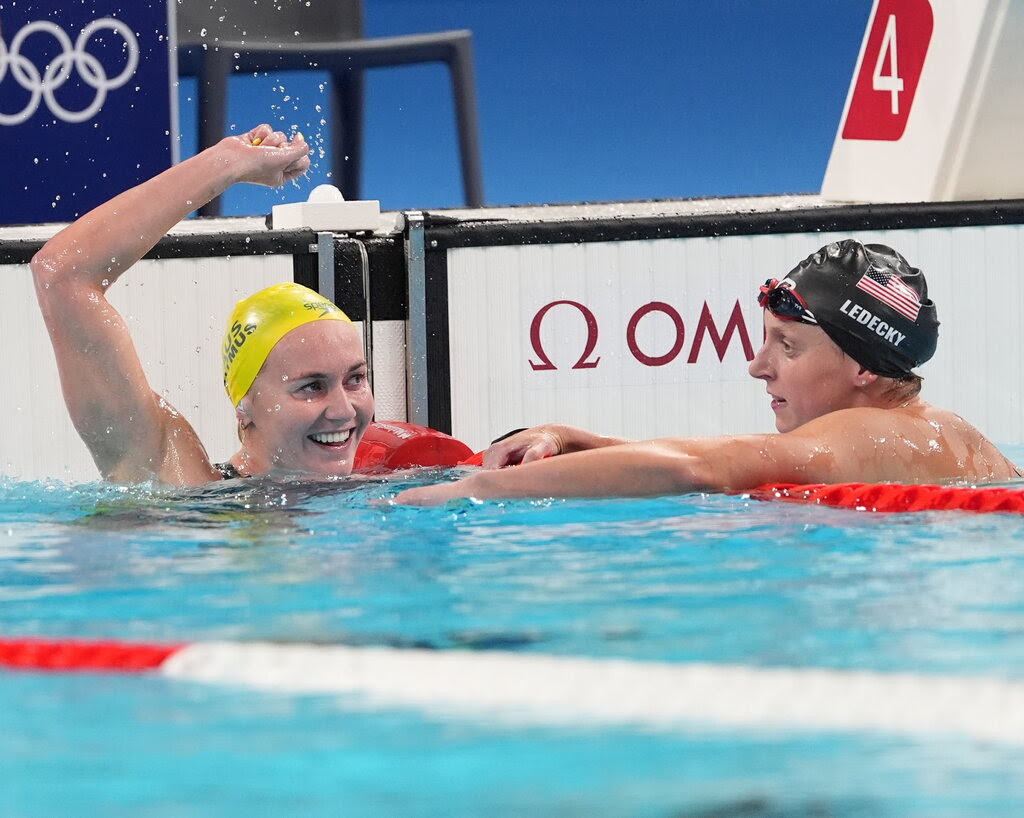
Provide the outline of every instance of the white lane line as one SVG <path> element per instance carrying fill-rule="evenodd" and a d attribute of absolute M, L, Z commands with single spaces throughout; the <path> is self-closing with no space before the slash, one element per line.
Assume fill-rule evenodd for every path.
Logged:
<path fill-rule="evenodd" d="M 241 686 L 292 694 L 347 694 L 369 707 L 409 707 L 463 717 L 484 717 L 517 724 L 630 725 L 656 729 L 691 727 L 840 731 L 879 731 L 906 734 L 953 734 L 1013 744 L 1024 744 L 1024 682 L 989 678 L 813 669 L 777 669 L 727 665 L 662 663 L 495 652 L 426 651 L 387 648 L 211 642 L 188 645 L 164 661 L 160 672 L 177 679 Z"/>

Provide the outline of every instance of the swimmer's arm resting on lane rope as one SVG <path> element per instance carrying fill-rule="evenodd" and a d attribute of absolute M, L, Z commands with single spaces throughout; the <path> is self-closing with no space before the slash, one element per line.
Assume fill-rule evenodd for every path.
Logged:
<path fill-rule="evenodd" d="M 773 434 L 735 437 L 663 439 L 628 443 L 588 450 L 524 464 L 514 469 L 481 470 L 462 480 L 410 489 L 400 493 L 395 500 L 400 504 L 433 505 L 462 497 L 489 498 L 659 496 L 706 490 L 712 491 L 741 490 L 786 477 L 786 482 L 812 482 L 821 470 L 807 467 L 814 459 L 814 447 L 809 440 L 796 436 L 783 442 L 784 435 Z"/>
<path fill-rule="evenodd" d="M 190 424 L 151 390 L 124 320 L 106 299 L 106 290 L 184 216 L 241 180 L 274 187 L 303 173 L 308 167 L 308 148 L 304 142 L 291 143 L 264 124 L 242 136 L 228 138 L 101 205 L 60 231 L 36 254 L 31 263 L 39 304 L 54 348 L 63 394 L 72 419 L 103 477 L 127 483 L 155 479 L 172 484 L 194 485 L 216 477 L 206 454 Z M 262 147 L 253 147 L 253 139 L 262 138 Z"/>
<path fill-rule="evenodd" d="M 835 411 L 817 418 L 790 432 L 736 436 L 659 439 L 610 446 L 524 464 L 514 469 L 478 471 L 463 480 L 410 489 L 397 495 L 398 504 L 432 505 L 462 497 L 488 498 L 658 496 L 700 491 L 743 492 L 770 483 L 908 482 L 929 483 L 953 480 L 961 473 L 955 453 L 944 447 L 924 446 L 920 421 L 911 416 L 876 408 L 856 408 Z"/>

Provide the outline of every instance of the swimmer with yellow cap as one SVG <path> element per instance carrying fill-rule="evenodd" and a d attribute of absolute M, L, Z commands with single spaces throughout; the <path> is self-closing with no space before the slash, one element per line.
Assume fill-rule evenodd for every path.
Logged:
<path fill-rule="evenodd" d="M 225 387 L 233 406 L 237 406 L 242 397 L 247 393 L 273 347 L 290 331 L 304 324 L 318 320 L 331 320 L 351 322 L 347 315 L 334 304 L 310 289 L 295 283 L 283 283 L 270 286 L 237 303 L 228 321 L 222 352 L 222 362 Z"/>
<path fill-rule="evenodd" d="M 309 289 L 291 283 L 271 286 L 240 302 L 231 315 L 223 349 L 224 383 L 236 412 L 242 448 L 221 468 L 212 463 L 193 426 L 150 386 L 124 321 L 107 299 L 107 289 L 180 220 L 239 181 L 275 187 L 302 176 L 309 169 L 309 148 L 299 134 L 293 139 L 265 124 L 229 137 L 101 205 L 56 234 L 30 262 L 42 314 L 52 341 L 68 412 L 104 478 L 124 483 L 154 482 L 191 487 L 232 475 L 345 475 L 350 472 L 356 448 L 374 412 L 360 336 L 342 311 Z"/>
<path fill-rule="evenodd" d="M 236 412 L 242 449 L 227 463 L 219 467 L 225 475 L 266 473 L 274 470 L 329 475 L 349 474 L 355 449 L 373 415 L 373 399 L 368 384 L 361 339 L 344 312 L 316 292 L 293 282 L 272 285 L 239 302 L 229 318 L 222 349 L 222 365 L 225 388 Z"/>

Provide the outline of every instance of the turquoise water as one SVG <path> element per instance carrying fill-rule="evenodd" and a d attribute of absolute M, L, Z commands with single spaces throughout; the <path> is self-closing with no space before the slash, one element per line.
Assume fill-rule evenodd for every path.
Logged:
<path fill-rule="evenodd" d="M 860 669 L 1024 679 L 1024 516 L 949 512 L 883 515 L 701 495 L 633 501 L 458 503 L 430 510 L 388 506 L 402 480 L 296 485 L 226 483 L 199 493 L 160 495 L 108 486 L 23 483 L 0 480 L 0 634 L 151 641 L 268 640 L 738 664 L 771 667 Z M 861 733 L 529 726 L 398 709 L 356 708 L 335 697 L 270 694 L 159 677 L 0 671 L 0 816 L 101 815 L 297 815 L 1016 816 L 1024 810 L 1024 748 L 970 740 Z M 433 471 L 415 480 L 448 479 L 452 474 Z"/>

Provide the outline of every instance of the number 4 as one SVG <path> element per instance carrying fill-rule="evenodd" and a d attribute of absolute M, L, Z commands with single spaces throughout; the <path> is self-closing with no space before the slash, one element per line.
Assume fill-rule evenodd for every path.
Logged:
<path fill-rule="evenodd" d="M 899 101 L 898 94 L 904 90 L 904 80 L 899 76 L 897 54 L 896 17 L 893 13 L 888 16 L 882 41 L 876 61 L 872 78 L 872 88 L 877 91 L 889 91 L 891 95 L 891 112 L 894 116 L 899 114 Z M 889 65 L 890 73 L 884 74 L 886 55 L 889 55 Z"/>

